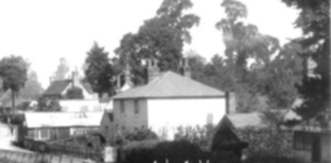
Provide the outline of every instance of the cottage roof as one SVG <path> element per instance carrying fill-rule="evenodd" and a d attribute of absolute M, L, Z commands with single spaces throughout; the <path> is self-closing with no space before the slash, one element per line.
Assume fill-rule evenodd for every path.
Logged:
<path fill-rule="evenodd" d="M 262 128 L 267 126 L 263 121 L 261 113 L 257 112 L 253 112 L 249 113 L 241 113 L 229 114 L 228 117 L 229 119 L 232 123 L 235 128 L 240 128 L 251 127 Z"/>
<path fill-rule="evenodd" d="M 247 147 L 247 143 L 240 140 L 238 136 L 236 134 L 234 130 L 235 130 L 235 128 L 233 124 L 226 114 L 221 120 L 219 124 L 217 125 L 215 133 L 213 137 L 211 146 L 211 150 L 230 149 L 241 149 Z"/>
<path fill-rule="evenodd" d="M 221 97 L 225 96 L 225 93 L 217 89 L 208 86 L 187 77 L 185 77 L 170 71 L 167 71 L 147 84 L 147 85 L 137 87 L 123 92 L 118 94 L 113 97 L 115 99 L 143 98 L 165 98 L 198 97 L 202 98 L 207 97 Z"/>
<path fill-rule="evenodd" d="M 66 80 L 57 80 L 52 82 L 49 87 L 45 90 L 44 95 L 61 95 L 63 91 L 67 88 L 70 83 L 72 83 L 72 80 L 68 79 Z M 93 91 L 90 84 L 86 82 L 82 81 L 80 81 L 80 82 L 85 90 L 92 95 Z"/>
<path fill-rule="evenodd" d="M 77 127 L 79 126 L 84 127 L 99 126 L 101 123 L 102 118 L 104 113 L 102 112 L 26 112 L 25 115 L 26 126 L 29 128 L 53 127 L 71 127 L 75 126 Z"/>
<path fill-rule="evenodd" d="M 69 84 L 70 84 L 71 80 L 55 80 L 57 81 L 53 81 L 50 85 L 45 91 L 43 94 L 46 95 L 61 95 L 64 90 L 66 89 Z"/>
<path fill-rule="evenodd" d="M 292 127 L 293 130 L 298 131 L 304 131 L 322 133 L 331 133 L 331 112 L 328 107 L 327 109 L 324 110 L 318 113 L 314 116 L 308 119 L 304 120 L 293 126 Z"/>

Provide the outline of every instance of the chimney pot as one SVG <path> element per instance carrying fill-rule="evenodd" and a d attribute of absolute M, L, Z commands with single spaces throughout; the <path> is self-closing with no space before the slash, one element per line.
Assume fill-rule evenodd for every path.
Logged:
<path fill-rule="evenodd" d="M 156 59 L 149 59 L 147 60 L 149 64 L 148 65 L 147 69 L 148 81 L 149 82 L 156 78 L 158 75 L 159 77 L 159 70 L 157 62 L 158 64 L 158 60 Z"/>

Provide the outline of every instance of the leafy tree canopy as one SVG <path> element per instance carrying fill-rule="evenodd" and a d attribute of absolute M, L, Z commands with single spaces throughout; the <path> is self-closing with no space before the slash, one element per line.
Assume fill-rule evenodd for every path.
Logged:
<path fill-rule="evenodd" d="M 2 87 L 4 91 L 11 90 L 12 96 L 12 108 L 15 108 L 15 98 L 20 89 L 23 87 L 27 79 L 27 74 L 28 64 L 22 57 L 18 56 L 10 55 L 12 56 L 2 58 L 0 61 L 0 76 L 2 80 Z"/>
<path fill-rule="evenodd" d="M 330 4 L 330 0 L 281 0 L 289 6 L 294 7 L 301 10 L 295 24 L 297 28 L 301 28 L 303 32 L 304 36 L 292 41 L 299 43 L 303 49 L 301 52 L 305 60 L 305 69 L 303 83 L 299 90 L 301 95 L 304 100 L 304 104 L 299 109 L 299 113 L 305 117 L 311 117 L 320 111 L 330 107 L 330 60 L 330 9 L 329 11 Z M 317 65 L 314 69 L 310 70 L 308 60 L 313 60 Z M 313 72 L 312 76 L 309 72 Z"/>
<path fill-rule="evenodd" d="M 53 76 L 52 75 L 53 80 L 64 80 L 66 79 L 66 75 L 67 75 L 69 71 L 69 67 L 67 62 L 65 58 L 61 57 L 63 58 L 60 58 L 60 62 L 58 66 L 56 71 Z"/>
<path fill-rule="evenodd" d="M 192 7 L 193 5 L 190 0 L 164 0 L 154 17 L 144 22 L 144 23 L 135 34 L 131 33 L 126 34 L 121 41 L 120 46 L 114 52 L 119 56 L 121 64 L 125 63 L 129 63 L 133 76 L 133 82 L 137 84 L 145 83 L 146 79 L 146 75 L 144 67 L 141 64 L 142 59 L 151 58 L 155 58 L 159 60 L 158 65 L 162 71 L 168 70 L 179 71 L 179 63 L 182 58 L 182 50 L 185 42 L 190 44 L 191 38 L 189 31 L 190 28 L 199 23 L 199 17 L 193 14 L 185 14 L 184 11 Z"/>
<path fill-rule="evenodd" d="M 225 57 L 221 57 L 215 56 L 212 61 L 212 66 L 208 69 L 211 73 L 216 72 L 216 80 L 220 79 L 220 86 L 227 90 L 236 92 L 238 94 L 247 94 L 246 97 L 256 97 L 263 96 L 267 97 L 269 107 L 276 108 L 286 108 L 290 106 L 298 94 L 296 86 L 301 83 L 302 59 L 298 54 L 300 50 L 300 46 L 292 42 L 281 47 L 277 38 L 260 33 L 255 25 L 246 23 L 242 20 L 247 16 L 247 9 L 245 5 L 238 1 L 234 0 L 224 0 L 220 6 L 225 7 L 226 18 L 220 20 L 215 26 L 223 32 L 223 37 L 226 48 L 225 51 Z M 252 105 L 246 103 L 243 107 L 247 107 Z M 253 100 L 248 100 L 252 102 Z"/>
<path fill-rule="evenodd" d="M 83 93 L 81 88 L 77 87 L 73 87 L 69 89 L 68 90 L 66 94 L 66 98 L 71 99 L 82 99 L 84 98 Z"/>
<path fill-rule="evenodd" d="M 91 85 L 92 89 L 94 92 L 98 93 L 99 97 L 101 97 L 105 92 L 109 95 L 113 95 L 115 92 L 115 87 L 116 85 L 114 79 L 114 75 L 115 75 L 112 63 L 110 63 L 110 59 L 108 57 L 108 52 L 105 51 L 103 47 L 101 47 L 95 42 L 93 46 L 89 52 L 87 53 L 87 57 L 85 61 L 86 68 L 85 70 L 85 74 L 87 82 Z"/>
<path fill-rule="evenodd" d="M 30 71 L 28 74 L 27 80 L 24 87 L 23 88 L 20 92 L 20 96 L 25 99 L 37 99 L 41 94 L 43 90 L 43 89 L 38 79 L 37 75 L 35 71 Z"/>

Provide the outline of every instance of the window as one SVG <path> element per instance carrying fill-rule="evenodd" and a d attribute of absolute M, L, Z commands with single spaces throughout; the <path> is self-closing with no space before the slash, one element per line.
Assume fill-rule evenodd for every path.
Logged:
<path fill-rule="evenodd" d="M 125 104 L 124 101 L 125 100 L 119 100 L 119 104 L 120 112 L 123 113 L 125 112 L 125 105 L 123 104 Z"/>
<path fill-rule="evenodd" d="M 213 114 L 212 113 L 208 113 L 207 116 L 207 124 L 213 124 Z"/>
<path fill-rule="evenodd" d="M 139 106 L 139 100 L 134 100 L 134 112 L 135 114 L 139 114 L 140 107 Z"/>
<path fill-rule="evenodd" d="M 45 129 L 40 129 L 39 132 L 40 136 L 39 134 L 39 139 L 44 140 L 49 138 L 50 134 L 49 133 L 49 129 L 43 128 Z"/>
<path fill-rule="evenodd" d="M 312 141 L 313 137 L 311 134 L 303 132 L 295 132 L 294 135 L 294 149 L 299 150 L 311 150 L 312 145 Z"/>

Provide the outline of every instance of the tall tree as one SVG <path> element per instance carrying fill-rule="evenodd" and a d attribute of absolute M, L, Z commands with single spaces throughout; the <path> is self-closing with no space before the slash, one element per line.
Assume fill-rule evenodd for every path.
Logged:
<path fill-rule="evenodd" d="M 52 79 L 55 80 L 65 80 L 66 78 L 66 76 L 69 71 L 69 67 L 67 62 L 65 58 L 61 57 L 59 61 L 60 61 L 56 71 L 53 76 Z"/>
<path fill-rule="evenodd" d="M 141 59 L 152 58 L 158 59 L 158 65 L 162 71 L 168 70 L 179 71 L 179 63 L 182 58 L 182 50 L 185 42 L 190 44 L 191 38 L 189 31 L 190 28 L 199 23 L 199 17 L 193 14 L 185 14 L 184 11 L 194 6 L 190 0 L 164 0 L 160 7 L 153 18 L 146 21 L 144 23 L 136 34 L 130 33 L 126 34 L 121 41 L 120 46 L 114 51 L 120 58 L 120 63 L 129 63 L 132 69 L 131 70 L 134 77 L 133 82 L 137 84 L 146 82 L 146 76 L 145 71 L 141 63 Z"/>
<path fill-rule="evenodd" d="M 27 80 L 25 84 L 25 85 L 20 92 L 20 97 L 24 98 L 25 99 L 37 99 L 41 94 L 43 90 L 43 89 L 38 79 L 37 75 L 35 71 L 30 71 L 27 76 Z"/>
<path fill-rule="evenodd" d="M 304 100 L 304 104 L 299 109 L 299 113 L 306 118 L 313 116 L 320 111 L 330 107 L 330 78 L 331 74 L 330 67 L 330 14 L 330 0 L 281 0 L 291 7 L 295 7 L 300 10 L 300 12 L 295 24 L 297 28 L 301 28 L 303 32 L 303 36 L 292 42 L 298 42 L 303 48 L 302 54 L 305 60 L 305 69 L 303 83 L 299 88 L 301 94 Z M 318 65 L 313 70 L 309 70 L 309 59 Z M 311 71 L 313 75 L 309 73 Z"/>
<path fill-rule="evenodd" d="M 87 53 L 87 57 L 85 61 L 85 73 L 86 79 L 91 86 L 93 91 L 97 93 L 98 93 L 99 97 L 100 97 L 105 93 L 106 93 L 111 96 L 115 93 L 115 88 L 116 86 L 114 78 L 114 72 L 112 64 L 111 65 L 110 60 L 108 57 L 108 52 L 105 51 L 103 47 L 101 47 L 95 42 L 93 46 L 89 52 Z"/>
<path fill-rule="evenodd" d="M 22 57 L 18 56 L 10 55 L 12 56 L 2 58 L 0 61 L 0 77 L 2 78 L 3 82 L 2 88 L 6 91 L 9 90 L 11 91 L 12 109 L 15 110 L 15 98 L 17 95 L 19 91 L 24 85 L 27 79 L 27 74 L 28 64 Z"/>
<path fill-rule="evenodd" d="M 283 47 L 280 46 L 278 40 L 274 37 L 260 33 L 255 25 L 243 23 L 243 19 L 247 16 L 247 9 L 245 5 L 238 1 L 234 0 L 224 0 L 221 5 L 221 6 L 225 8 L 226 18 L 219 21 L 215 26 L 222 31 L 225 46 L 226 46 L 224 59 L 214 58 L 214 71 L 221 72 L 225 78 L 220 77 L 224 84 L 227 84 L 226 88 L 239 94 L 242 92 L 247 95 L 243 97 L 258 97 L 263 96 L 267 97 L 269 107 L 276 108 L 286 108 L 290 106 L 297 94 L 296 86 L 301 83 L 301 77 L 300 73 L 302 70 L 302 61 L 298 54 L 300 49 L 298 45 L 293 43 L 288 44 Z M 245 104 L 244 107 L 251 105 Z M 245 100 L 249 101 L 253 100 Z"/>

